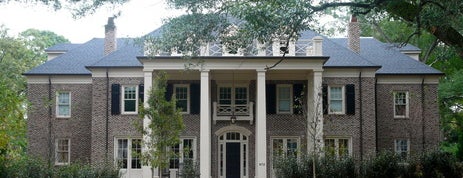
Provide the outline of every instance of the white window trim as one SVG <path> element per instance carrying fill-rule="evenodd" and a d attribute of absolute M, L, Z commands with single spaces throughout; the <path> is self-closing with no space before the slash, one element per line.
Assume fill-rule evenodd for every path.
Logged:
<path fill-rule="evenodd" d="M 176 98 L 176 88 L 183 87 L 181 88 L 186 87 L 187 89 L 187 111 L 185 112 L 179 112 L 182 114 L 189 114 L 190 112 L 190 85 L 186 84 L 174 84 L 173 87 L 173 92 Z"/>
<path fill-rule="evenodd" d="M 407 91 L 394 91 L 393 94 L 393 112 L 394 118 L 409 118 L 409 92 Z M 406 100 L 405 111 L 405 115 L 396 115 L 396 103 L 395 105 L 396 95 L 398 93 L 405 93 Z"/>
<path fill-rule="evenodd" d="M 72 102 L 71 98 L 72 100 L 71 92 L 69 91 L 60 91 L 56 92 L 56 117 L 59 118 L 70 118 L 71 116 L 72 111 L 71 106 L 72 106 Z M 62 115 L 60 115 L 59 110 L 59 94 L 62 93 L 68 93 L 69 95 L 69 114 L 68 116 Z"/>
<path fill-rule="evenodd" d="M 277 103 L 276 111 L 277 109 L 277 114 L 292 114 L 293 112 L 293 100 L 292 102 L 293 96 L 293 86 L 290 84 L 277 84 L 277 91 L 276 95 L 277 101 L 276 105 Z M 289 108 L 290 108 L 289 112 L 280 111 L 279 105 L 280 107 L 279 101 L 280 103 L 279 92 L 281 87 L 289 87 L 289 91 L 290 99 L 289 97 L 290 103 L 289 101 L 290 105 Z"/>
<path fill-rule="evenodd" d="M 407 145 L 407 158 L 409 157 L 410 153 L 410 139 L 395 139 L 394 142 L 394 150 L 396 154 L 398 154 L 397 145 L 397 141 L 402 140 L 406 140 L 407 142 L 406 141 Z"/>
<path fill-rule="evenodd" d="M 179 150 L 179 164 L 182 163 L 184 163 L 184 144 L 183 146 L 184 140 L 188 139 L 192 139 L 193 141 L 191 150 L 192 149 L 193 151 L 193 161 L 194 165 L 196 162 L 197 156 L 196 158 L 197 152 L 197 141 L 196 137 L 180 137 Z M 179 169 L 169 167 L 168 169 L 171 170 L 177 170 Z M 169 147 L 168 149 L 170 149 Z"/>
<path fill-rule="evenodd" d="M 246 100 L 248 105 L 249 105 L 249 85 L 240 83 L 238 84 L 221 84 L 217 86 L 217 103 L 221 103 L 219 102 L 220 98 L 220 88 L 223 87 L 227 87 L 231 88 L 231 105 L 235 105 L 236 98 L 235 97 L 235 88 L 242 88 L 240 87 L 246 88 L 247 96 Z"/>
<path fill-rule="evenodd" d="M 70 164 L 71 156 L 70 158 L 71 154 L 70 155 L 71 151 L 71 140 L 67 138 L 59 138 L 55 139 L 55 165 L 68 165 Z M 65 162 L 58 162 L 58 144 L 59 140 L 67 140 L 68 142 L 68 151 L 67 149 L 68 156 L 68 160 Z"/>
<path fill-rule="evenodd" d="M 138 94 L 139 96 L 138 86 L 136 85 L 122 85 L 121 87 L 122 92 L 121 93 L 121 114 L 128 114 L 126 115 L 133 114 L 138 114 L 138 105 L 139 99 Z M 125 93 L 125 87 L 135 87 L 135 111 L 133 112 L 126 112 L 125 109 L 125 97 L 124 99 Z"/>
<path fill-rule="evenodd" d="M 340 114 L 345 114 L 346 109 L 345 106 L 346 99 L 345 92 L 345 86 L 341 85 L 330 85 L 332 86 L 328 86 L 328 114 L 337 114 L 342 115 Z M 342 104 L 342 111 L 340 112 L 335 112 L 331 111 L 331 88 L 333 87 L 341 87 L 342 101 L 341 106 Z"/>
<path fill-rule="evenodd" d="M 340 155 L 339 154 L 339 140 L 342 139 L 347 139 L 348 141 L 348 155 L 351 156 L 352 156 L 353 152 L 352 139 L 352 137 L 336 136 L 328 136 L 323 139 L 323 140 L 330 139 L 334 139 L 335 141 L 335 155 L 338 159 Z"/>
<path fill-rule="evenodd" d="M 142 138 L 136 137 L 115 137 L 114 140 L 114 147 L 113 151 L 114 157 L 114 165 L 117 165 L 118 151 L 118 140 L 121 139 L 127 139 L 127 168 L 120 168 L 120 170 L 129 170 L 127 169 L 136 170 L 140 170 L 143 168 L 131 168 L 132 156 L 132 144 L 134 139 L 138 139 L 142 140 Z M 139 158 L 141 162 L 141 160 L 143 158 Z M 140 144 L 142 144 L 141 142 Z"/>
<path fill-rule="evenodd" d="M 270 139 L 270 145 L 271 149 L 270 156 L 270 163 L 271 173 L 271 177 L 276 177 L 273 163 L 273 159 L 274 151 L 275 151 L 273 147 L 273 141 L 277 139 L 283 139 L 283 152 L 285 155 L 286 157 L 287 149 L 287 140 L 290 139 L 296 139 L 297 141 L 297 159 L 301 158 L 300 157 L 301 151 L 301 141 L 300 137 L 296 136 L 271 136 Z"/>

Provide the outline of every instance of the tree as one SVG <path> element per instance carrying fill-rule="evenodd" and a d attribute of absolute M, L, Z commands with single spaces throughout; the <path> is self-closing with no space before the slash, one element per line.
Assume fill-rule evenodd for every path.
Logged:
<path fill-rule="evenodd" d="M 165 97 L 167 82 L 167 75 L 164 71 L 157 74 L 157 75 L 153 85 L 149 92 L 148 107 L 140 107 L 141 109 L 139 115 L 141 119 L 147 118 L 149 121 L 147 128 L 140 128 L 144 136 L 142 144 L 147 150 L 141 154 L 144 163 L 150 165 L 152 170 L 157 167 L 161 170 L 169 166 L 169 161 L 171 157 L 176 156 L 174 152 L 170 148 L 180 143 L 179 139 L 180 133 L 184 128 L 183 119 L 180 111 L 176 109 L 176 102 L 173 96 L 171 101 L 167 101 Z"/>
<path fill-rule="evenodd" d="M 0 129 L 0 159 L 2 159 L 24 153 L 26 144 L 26 119 L 24 116 L 27 108 L 27 104 L 25 92 L 26 88 L 26 79 L 22 74 L 28 70 L 42 63 L 46 60 L 46 56 L 43 52 L 39 53 L 33 50 L 34 49 L 43 51 L 44 49 L 61 42 L 67 42 L 66 39 L 51 32 L 41 31 L 31 29 L 26 31 L 16 38 L 8 35 L 8 31 L 6 27 L 0 25 L 0 71 L 0 101 Z M 38 33 L 31 35 L 27 35 L 27 31 L 33 31 Z M 39 45 L 33 41 L 44 43 Z"/>
<path fill-rule="evenodd" d="M 444 132 L 447 142 L 456 143 L 456 154 L 459 159 L 463 159 L 463 92 L 461 89 L 463 86 L 463 70 L 460 70 L 444 79 L 441 83 L 439 87 L 440 109 L 441 114 L 442 118 L 441 122 L 442 122 Z"/>

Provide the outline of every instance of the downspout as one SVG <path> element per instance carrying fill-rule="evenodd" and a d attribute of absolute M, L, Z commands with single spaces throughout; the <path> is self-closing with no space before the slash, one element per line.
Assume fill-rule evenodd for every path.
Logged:
<path fill-rule="evenodd" d="M 106 109 L 105 131 L 105 164 L 109 163 L 108 162 L 108 156 L 109 136 L 109 132 L 108 134 L 109 128 L 109 75 L 107 67 L 106 69 L 106 104 Z"/>
<path fill-rule="evenodd" d="M 374 104 L 375 114 L 375 152 L 378 153 L 378 118 L 377 101 L 377 83 L 378 81 L 376 77 L 375 78 L 375 82 L 374 86 L 375 98 Z"/>
<path fill-rule="evenodd" d="M 425 102 L 424 83 L 424 77 L 422 78 L 421 87 L 421 115 L 422 131 L 422 151 L 424 154 L 425 148 L 425 120 L 424 116 L 425 118 L 424 112 L 425 108 L 424 106 Z"/>
<path fill-rule="evenodd" d="M 48 75 L 48 114 L 49 118 L 48 123 L 48 135 L 49 141 L 48 145 L 49 149 L 48 155 L 48 159 L 49 168 L 52 164 L 52 154 L 53 150 L 52 131 L 52 94 L 52 90 L 51 75 Z"/>
<path fill-rule="evenodd" d="M 362 78 L 362 73 L 360 70 L 358 79 L 359 89 L 359 112 L 360 130 L 360 159 L 363 160 L 363 152 L 364 148 L 363 139 L 363 109 L 362 102 L 363 104 L 362 97 L 362 81 L 361 76 Z"/>

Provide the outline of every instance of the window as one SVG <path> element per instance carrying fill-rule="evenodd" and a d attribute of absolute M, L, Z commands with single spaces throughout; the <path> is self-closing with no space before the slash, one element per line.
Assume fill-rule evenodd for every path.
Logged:
<path fill-rule="evenodd" d="M 328 113 L 331 114 L 344 114 L 344 97 L 345 99 L 344 92 L 345 94 L 343 86 L 332 86 L 328 87 L 328 102 L 329 108 Z"/>
<path fill-rule="evenodd" d="M 122 169 L 141 169 L 141 162 L 140 158 L 141 150 L 141 139 L 116 139 L 115 153 L 115 157 L 116 165 Z"/>
<path fill-rule="evenodd" d="M 242 86 L 231 87 L 227 86 L 222 86 L 218 87 L 218 103 L 219 107 L 217 115 L 248 115 L 250 110 L 248 106 L 248 88 L 244 86 L 240 85 Z"/>
<path fill-rule="evenodd" d="M 189 96 L 189 85 L 179 84 L 178 85 L 174 85 L 174 90 L 176 99 L 176 103 L 177 107 L 181 112 L 181 113 L 188 114 L 190 111 L 190 107 L 189 101 L 190 103 Z"/>
<path fill-rule="evenodd" d="M 402 92 L 394 92 L 394 117 L 397 118 L 407 118 L 408 116 L 409 108 L 408 102 L 409 104 L 408 96 L 408 92 L 400 91 Z"/>
<path fill-rule="evenodd" d="M 197 141 L 193 138 L 182 138 L 180 139 L 181 143 L 176 145 L 171 148 L 171 149 L 175 154 L 175 156 L 171 157 L 170 160 L 169 168 L 172 169 L 179 169 L 179 165 L 184 162 L 187 161 L 194 161 L 196 156 L 195 155 L 196 153 L 195 148 L 196 150 L 196 145 L 195 141 Z"/>
<path fill-rule="evenodd" d="M 71 97 L 70 92 L 57 92 L 56 99 L 56 113 L 57 117 L 66 118 L 70 117 L 71 113 Z"/>
<path fill-rule="evenodd" d="M 291 85 L 277 85 L 277 113 L 281 114 L 284 113 L 292 113 L 292 89 Z"/>
<path fill-rule="evenodd" d="M 122 104 L 123 110 L 122 110 L 124 114 L 136 114 L 137 112 L 138 99 L 137 96 L 137 86 L 123 86 L 123 94 L 122 96 L 123 102 Z"/>
<path fill-rule="evenodd" d="M 70 162 L 70 140 L 68 139 L 57 139 L 55 143 L 55 165 L 68 165 Z"/>
<path fill-rule="evenodd" d="M 348 156 L 352 155 L 351 154 L 351 146 L 350 139 L 348 138 L 327 138 L 324 140 L 325 148 L 325 153 L 326 155 L 335 157 L 340 158 Z"/>
<path fill-rule="evenodd" d="M 406 160 L 408 158 L 409 148 L 409 141 L 406 139 L 399 139 L 395 140 L 395 150 L 396 154 L 404 160 Z"/>
<path fill-rule="evenodd" d="M 291 138 L 290 137 L 288 138 L 272 138 L 272 165 L 276 165 L 273 163 L 280 157 L 288 157 L 286 156 L 298 157 L 299 155 L 299 138 L 295 137 Z"/>

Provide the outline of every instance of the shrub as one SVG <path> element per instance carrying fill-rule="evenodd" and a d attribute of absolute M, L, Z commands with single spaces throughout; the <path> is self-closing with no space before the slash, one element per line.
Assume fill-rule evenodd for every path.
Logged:
<path fill-rule="evenodd" d="M 89 165 L 76 163 L 74 164 L 63 166 L 54 166 L 50 167 L 47 162 L 40 159 L 27 157 L 28 156 L 24 156 L 13 159 L 7 159 L 0 160 L 0 177 L 28 178 L 119 178 L 119 172 L 116 168 L 112 167 L 93 168 Z"/>
<path fill-rule="evenodd" d="M 439 151 L 435 151 L 437 152 L 433 152 L 425 154 L 421 156 L 420 161 L 422 169 L 421 169 L 423 177 L 461 177 L 463 176 L 462 171 L 463 173 L 462 164 L 457 161 L 456 157 L 448 153 L 446 153 Z"/>
<path fill-rule="evenodd" d="M 354 160 L 352 158 L 348 157 L 341 158 L 339 159 L 335 157 L 330 156 L 326 156 L 320 160 L 320 163 L 318 167 L 320 167 L 318 177 L 323 178 L 336 178 L 340 177 L 347 178 L 354 178 L 357 176 L 356 173 L 356 168 Z"/>
<path fill-rule="evenodd" d="M 401 177 L 402 174 L 404 174 L 405 170 L 406 163 L 402 162 L 400 157 L 392 152 L 387 151 L 382 153 L 371 159 L 364 161 L 362 165 L 361 164 L 361 168 L 360 172 L 362 177 L 375 177 L 392 178 Z"/>

